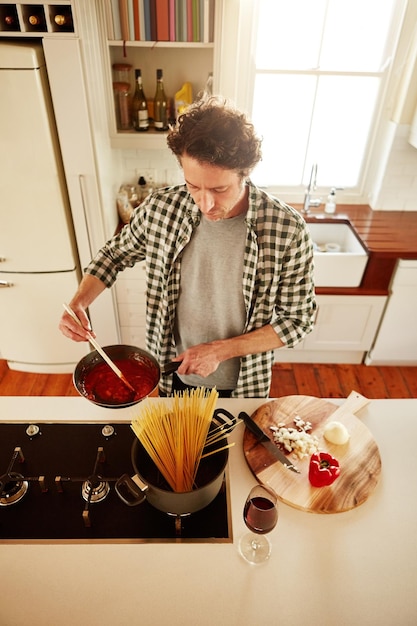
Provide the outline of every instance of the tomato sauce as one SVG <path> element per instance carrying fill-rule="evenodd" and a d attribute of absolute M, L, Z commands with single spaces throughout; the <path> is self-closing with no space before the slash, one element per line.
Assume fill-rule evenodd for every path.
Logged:
<path fill-rule="evenodd" d="M 84 389 L 86 397 L 91 401 L 109 405 L 118 405 L 138 401 L 147 396 L 156 386 L 159 380 L 159 370 L 154 364 L 144 363 L 134 359 L 113 360 L 125 377 L 135 390 L 134 392 L 128 388 L 106 363 L 102 362 L 98 363 L 86 374 L 84 382 Z"/>

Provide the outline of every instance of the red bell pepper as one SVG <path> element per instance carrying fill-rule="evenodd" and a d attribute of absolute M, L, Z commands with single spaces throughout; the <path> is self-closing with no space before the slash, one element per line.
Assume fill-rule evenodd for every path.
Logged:
<path fill-rule="evenodd" d="M 321 487 L 331 485 L 340 474 L 339 462 L 328 453 L 326 452 L 318 452 L 311 455 L 309 470 L 309 482 L 315 487 Z"/>

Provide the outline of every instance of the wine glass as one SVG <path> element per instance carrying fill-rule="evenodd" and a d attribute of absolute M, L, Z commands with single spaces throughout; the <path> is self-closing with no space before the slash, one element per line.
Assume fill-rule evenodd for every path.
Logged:
<path fill-rule="evenodd" d="M 243 517 L 246 525 L 251 532 L 247 533 L 240 539 L 239 546 L 240 553 L 248 562 L 256 564 L 263 562 L 268 559 L 271 553 L 271 545 L 269 540 L 264 534 L 270 532 L 275 527 L 278 520 L 277 495 L 272 489 L 264 485 L 257 485 L 251 489 L 244 506 Z"/>

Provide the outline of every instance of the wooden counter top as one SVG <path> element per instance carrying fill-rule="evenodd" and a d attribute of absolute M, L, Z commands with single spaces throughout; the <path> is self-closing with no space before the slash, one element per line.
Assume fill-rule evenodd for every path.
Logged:
<path fill-rule="evenodd" d="M 342 205 L 337 209 L 342 213 L 347 214 L 356 231 L 371 253 L 398 258 L 417 259 L 417 212 L 393 211 L 372 211 L 368 205 Z"/>
<path fill-rule="evenodd" d="M 308 221 L 321 221 L 325 220 L 332 221 L 346 215 L 369 253 L 369 260 L 360 287 L 356 288 L 317 288 L 317 294 L 383 295 L 387 294 L 392 276 L 398 259 L 417 259 L 417 212 L 393 211 L 374 211 L 367 205 L 344 205 L 338 204 L 336 215 L 323 217 L 323 208 L 312 209 L 307 218 Z M 300 205 L 295 205 L 297 209 L 301 209 Z"/>

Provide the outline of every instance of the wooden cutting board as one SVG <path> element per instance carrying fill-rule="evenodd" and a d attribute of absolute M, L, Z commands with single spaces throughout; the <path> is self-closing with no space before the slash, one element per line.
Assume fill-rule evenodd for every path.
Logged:
<path fill-rule="evenodd" d="M 300 470 L 300 474 L 294 473 L 272 456 L 246 427 L 244 434 L 243 447 L 246 461 L 259 482 L 270 485 L 276 492 L 280 500 L 293 507 L 313 513 L 336 513 L 351 510 L 366 501 L 375 489 L 381 473 L 381 461 L 378 447 L 369 430 L 353 413 L 366 405 L 370 401 L 354 391 L 340 408 L 333 403 L 314 397 L 298 395 L 283 397 L 266 403 L 257 409 L 252 418 L 272 440 L 271 426 L 283 424 L 287 427 L 294 427 L 294 418 L 298 416 L 312 424 L 311 434 L 319 438 L 319 451 L 327 451 L 340 462 L 341 474 L 332 485 L 318 488 L 312 487 L 308 478 L 310 455 L 300 460 L 292 452 L 288 456 Z M 322 435 L 327 422 L 336 420 L 344 424 L 350 433 L 350 440 L 344 445 L 331 444 Z"/>

